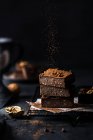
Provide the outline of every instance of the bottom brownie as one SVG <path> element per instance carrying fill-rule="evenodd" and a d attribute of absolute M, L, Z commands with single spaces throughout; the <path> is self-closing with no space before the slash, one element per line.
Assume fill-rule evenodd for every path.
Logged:
<path fill-rule="evenodd" d="M 73 107 L 74 104 L 73 99 L 74 98 L 64 97 L 44 97 L 46 98 L 41 98 L 41 101 L 42 107 L 51 108 L 64 108 Z"/>

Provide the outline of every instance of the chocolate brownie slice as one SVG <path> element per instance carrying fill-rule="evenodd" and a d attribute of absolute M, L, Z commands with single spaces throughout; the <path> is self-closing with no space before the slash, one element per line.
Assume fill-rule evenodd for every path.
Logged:
<path fill-rule="evenodd" d="M 49 69 L 45 71 L 39 75 L 39 80 L 40 84 L 53 86 L 56 87 L 66 88 L 67 86 L 74 82 L 75 79 L 73 73 L 70 71 L 68 71 L 56 69 L 49 68 L 51 69 Z"/>
<path fill-rule="evenodd" d="M 65 97 L 42 97 L 41 100 L 42 107 L 49 108 L 64 108 L 73 107 L 74 105 L 73 98 Z"/>
<path fill-rule="evenodd" d="M 74 92 L 74 90 L 72 86 L 68 89 L 59 87 L 48 86 L 44 85 L 40 85 L 40 95 L 43 96 L 48 96 L 46 97 L 50 96 L 54 96 L 67 97 L 73 96 Z"/>

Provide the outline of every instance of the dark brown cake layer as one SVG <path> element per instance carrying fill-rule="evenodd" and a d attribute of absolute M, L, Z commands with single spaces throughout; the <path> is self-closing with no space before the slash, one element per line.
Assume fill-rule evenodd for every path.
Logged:
<path fill-rule="evenodd" d="M 73 74 L 71 73 L 65 76 L 61 77 L 57 77 L 45 76 L 44 75 L 42 72 L 39 76 L 39 82 L 40 84 L 52 86 L 57 87 L 65 88 L 69 85 L 73 83 L 75 80 L 75 78 Z"/>
<path fill-rule="evenodd" d="M 50 86 L 40 85 L 40 95 L 43 96 L 48 96 L 46 97 L 51 96 L 55 96 L 68 97 L 72 96 L 73 94 L 71 90 L 72 89 L 67 89 L 63 88 Z"/>
<path fill-rule="evenodd" d="M 41 98 L 41 101 L 42 107 L 49 108 L 64 108 L 73 107 L 74 105 L 73 98 L 64 97 L 66 98 L 58 97 L 53 98 L 55 97 L 48 97 L 46 98 Z"/>

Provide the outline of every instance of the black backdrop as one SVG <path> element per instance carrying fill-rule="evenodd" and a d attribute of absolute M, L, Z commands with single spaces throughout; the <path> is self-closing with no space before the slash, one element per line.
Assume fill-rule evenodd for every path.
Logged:
<path fill-rule="evenodd" d="M 92 4 L 88 1 L 82 1 L 75 0 L 77 1 L 57 0 L 25 0 L 27 1 L 21 0 L 17 1 L 9 0 L 2 0 L 4 1 L 0 1 L 0 36 L 2 37 L 6 36 L 11 37 L 22 44 L 24 47 L 24 59 L 39 61 L 47 61 L 48 59 L 47 49 L 48 45 L 47 32 L 48 34 L 48 17 L 50 16 L 55 18 L 56 20 L 55 25 L 57 29 L 58 40 L 59 44 L 60 52 L 56 57 L 57 62 L 57 66 L 74 70 L 76 74 L 77 78 L 78 82 L 81 76 L 85 79 L 80 81 L 86 84 L 89 83 L 89 84 L 93 82 L 92 77 L 93 79 L 92 69 L 93 71 L 93 61 L 92 57 L 93 51 L 93 23 L 92 19 L 93 11 Z"/>

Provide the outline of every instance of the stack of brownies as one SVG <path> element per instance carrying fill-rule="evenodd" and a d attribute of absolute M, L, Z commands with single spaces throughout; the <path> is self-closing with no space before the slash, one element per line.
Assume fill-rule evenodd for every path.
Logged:
<path fill-rule="evenodd" d="M 40 88 L 41 102 L 42 107 L 51 108 L 57 108 L 68 107 L 72 107 L 74 103 L 73 102 L 73 91 L 72 84 L 74 81 L 74 76 L 72 72 L 70 71 L 60 70 L 56 68 L 50 68 L 48 69 L 39 75 Z"/>

